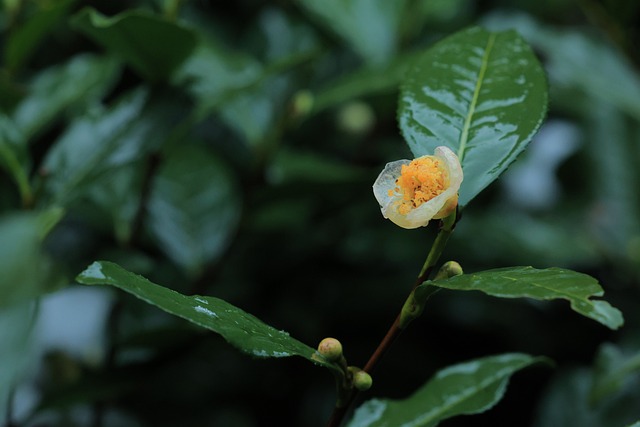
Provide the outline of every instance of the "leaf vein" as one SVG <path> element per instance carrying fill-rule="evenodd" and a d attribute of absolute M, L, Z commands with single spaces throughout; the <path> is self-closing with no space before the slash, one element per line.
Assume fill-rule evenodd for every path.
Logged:
<path fill-rule="evenodd" d="M 494 45 L 496 35 L 492 33 L 489 37 L 488 41 L 483 54 L 481 65 L 475 87 L 471 103 L 466 117 L 461 135 L 459 149 L 457 154 L 461 162 L 463 161 L 470 129 L 472 118 L 475 112 L 476 105 L 477 105 L 481 87 L 483 83 L 488 64 L 488 60 Z"/>

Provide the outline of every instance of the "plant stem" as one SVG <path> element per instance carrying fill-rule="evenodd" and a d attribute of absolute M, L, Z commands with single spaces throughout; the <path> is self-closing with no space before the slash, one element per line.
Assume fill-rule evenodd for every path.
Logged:
<path fill-rule="evenodd" d="M 421 284 L 429 277 L 439 259 L 454 228 L 456 223 L 457 213 L 453 212 L 452 214 L 442 220 L 439 232 L 434 242 L 409 295 Z M 400 322 L 401 313 L 399 313 L 391 326 L 371 356 L 363 369 L 366 372 L 370 374 L 393 343 L 401 333 Z M 354 390 L 346 403 L 341 406 L 336 406 L 328 422 L 327 427 L 338 427 L 341 423 L 348 410 L 353 403 L 358 392 Z"/>

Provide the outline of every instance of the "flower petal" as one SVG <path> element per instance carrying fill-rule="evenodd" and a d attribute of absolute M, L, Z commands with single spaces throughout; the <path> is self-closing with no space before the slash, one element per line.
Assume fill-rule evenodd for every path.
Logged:
<path fill-rule="evenodd" d="M 435 157 L 441 160 L 446 176 L 446 187 L 442 193 L 404 213 L 400 212 L 399 207 L 404 201 L 401 191 L 397 191 L 397 181 L 402 173 L 402 166 L 411 164 L 410 160 L 400 160 L 388 163 L 378 177 L 373 186 L 374 194 L 379 203 L 383 216 L 403 228 L 412 229 L 427 225 L 431 219 L 438 219 L 448 216 L 455 208 L 457 204 L 457 194 L 463 178 L 463 172 L 459 160 L 453 151 L 444 145 L 436 148 L 433 156 L 426 156 L 420 157 Z"/>

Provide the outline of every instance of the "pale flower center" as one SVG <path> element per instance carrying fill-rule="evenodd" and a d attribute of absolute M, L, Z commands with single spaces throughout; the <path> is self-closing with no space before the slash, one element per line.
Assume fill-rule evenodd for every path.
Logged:
<path fill-rule="evenodd" d="M 441 160 L 435 157 L 425 157 L 423 158 L 415 159 L 407 165 L 402 165 L 401 170 L 401 174 L 396 181 L 396 186 L 394 190 L 389 190 L 389 196 L 393 196 L 394 192 L 402 196 L 402 200 L 398 202 L 399 205 L 397 209 L 400 214 L 405 215 L 414 209 L 444 192 L 447 184 L 447 177 L 441 166 Z"/>

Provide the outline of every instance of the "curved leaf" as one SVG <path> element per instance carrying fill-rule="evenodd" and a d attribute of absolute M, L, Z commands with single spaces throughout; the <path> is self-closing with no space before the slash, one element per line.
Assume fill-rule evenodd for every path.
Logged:
<path fill-rule="evenodd" d="M 143 277 L 127 271 L 115 263 L 100 261 L 92 264 L 75 279 L 80 283 L 90 285 L 102 284 L 115 286 L 134 295 L 140 299 L 165 311 L 219 334 L 233 346 L 251 355 L 262 358 L 299 356 L 320 365 L 333 369 L 333 364 L 329 363 L 312 348 L 291 337 L 287 332 L 273 328 L 251 315 L 223 300 L 208 296 L 187 296 L 153 283 Z"/>
<path fill-rule="evenodd" d="M 154 80 L 167 79 L 173 72 L 188 56 L 196 46 L 197 39 L 194 33 L 188 29 L 149 13 L 138 11 L 129 11 L 113 17 L 107 17 L 91 8 L 84 8 L 72 18 L 72 24 L 81 31 L 115 55 L 123 59 L 137 71 L 145 77 Z"/>
<path fill-rule="evenodd" d="M 570 301 L 572 309 L 578 313 L 590 318 L 612 329 L 617 329 L 624 323 L 622 313 L 606 301 L 588 299 L 593 296 L 602 296 L 604 292 L 596 279 L 588 275 L 569 270 L 557 268 L 537 269 L 530 267 L 511 267 L 507 268 L 494 269 L 472 274 L 466 274 L 443 280 L 428 282 L 420 286 L 427 286 L 431 285 L 454 290 L 478 290 L 492 296 L 507 298 L 517 298 L 526 297 L 541 300 L 564 299 Z"/>
<path fill-rule="evenodd" d="M 545 75 L 538 61 L 525 41 L 514 31 L 494 33 L 475 27 L 453 35 L 438 43 L 418 59 L 408 74 L 407 79 L 401 90 L 399 110 L 399 122 L 404 137 L 416 157 L 432 153 L 437 146 L 446 145 L 459 155 L 466 178 L 460 190 L 460 204 L 465 205 L 504 171 L 526 147 L 541 124 L 546 113 L 547 95 Z"/>
<path fill-rule="evenodd" d="M 478 359 L 452 366 L 440 371 L 420 389 L 407 399 L 397 401 L 374 399 L 366 402 L 357 409 L 348 427 L 373 427 L 396 426 L 428 427 L 436 426 L 439 422 L 457 415 L 481 413 L 493 407 L 504 395 L 510 376 L 519 370 L 536 363 L 549 360 L 542 357 L 534 357 L 524 354 L 512 353 Z"/>

